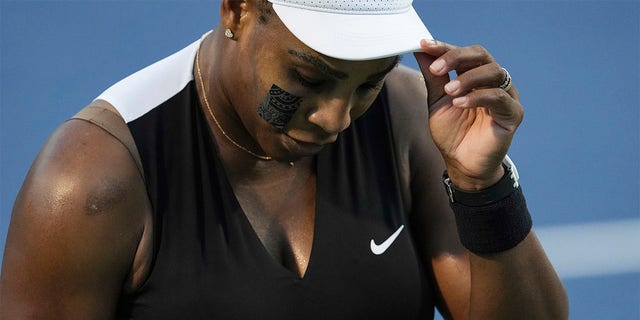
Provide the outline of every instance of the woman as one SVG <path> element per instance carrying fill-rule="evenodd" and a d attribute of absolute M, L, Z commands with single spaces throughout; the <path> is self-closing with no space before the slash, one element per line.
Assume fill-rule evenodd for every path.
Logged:
<path fill-rule="evenodd" d="M 80 114 L 57 129 L 38 156 L 16 201 L 5 252 L 0 300 L 3 318 L 100 318 L 341 319 L 408 319 L 432 317 L 434 306 L 451 318 L 567 318 L 567 298 L 531 227 L 531 222 L 517 179 L 517 171 L 505 154 L 524 113 L 508 73 L 480 46 L 461 48 L 433 40 L 411 7 L 411 1 L 302 1 L 222 0 L 220 26 L 176 54 L 137 73 L 108 89 Z M 421 73 L 397 65 L 399 54 L 414 51 Z M 447 73 L 455 70 L 460 76 L 451 81 Z"/>

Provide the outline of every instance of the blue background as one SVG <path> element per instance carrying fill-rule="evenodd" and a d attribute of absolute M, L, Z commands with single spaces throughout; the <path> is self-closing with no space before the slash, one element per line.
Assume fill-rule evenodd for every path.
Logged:
<path fill-rule="evenodd" d="M 570 294 L 572 319 L 640 319 L 640 236 L 640 179 L 640 1 L 445 1 L 415 0 L 416 9 L 437 39 L 459 45 L 482 44 L 511 72 L 527 114 L 509 153 L 518 166 L 536 227 Z M 129 74 L 180 49 L 217 24 L 219 1 L 5 1 L 0 6 L 0 246 L 3 247 L 13 202 L 31 162 L 52 131 L 110 85 Z M 608 249 L 580 252 L 562 245 L 569 239 L 580 239 L 578 249 L 590 247 L 612 237 L 612 233 L 618 233 L 608 248 L 616 247 L 622 254 L 607 258 Z M 579 235 L 582 225 L 596 226 L 611 222 L 632 228 L 607 233 L 594 232 Z M 560 238 L 543 237 L 546 228 L 560 228 Z M 576 258 L 587 259 L 580 274 L 571 267 Z M 588 267 L 608 258 L 612 266 L 597 270 Z M 417 66 L 408 55 L 402 63 Z M 575 232 L 561 232 L 571 226 Z"/>

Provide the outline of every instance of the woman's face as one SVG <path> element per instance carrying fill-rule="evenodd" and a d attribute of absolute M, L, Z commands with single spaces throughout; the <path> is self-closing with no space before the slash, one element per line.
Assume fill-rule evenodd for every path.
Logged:
<path fill-rule="evenodd" d="M 238 39 L 239 53 L 236 57 L 238 74 L 241 80 L 235 87 L 232 102 L 241 121 L 250 134 L 267 155 L 282 161 L 294 161 L 302 157 L 314 155 L 321 150 L 323 145 L 335 141 L 339 133 L 346 129 L 352 121 L 362 115 L 370 106 L 380 91 L 386 75 L 397 65 L 398 57 L 366 61 L 348 61 L 335 59 L 319 54 L 302 43 L 289 32 L 276 15 L 272 14 L 268 22 L 263 23 L 253 19 L 243 31 L 242 37 Z M 275 115 L 280 120 L 273 120 Z"/>

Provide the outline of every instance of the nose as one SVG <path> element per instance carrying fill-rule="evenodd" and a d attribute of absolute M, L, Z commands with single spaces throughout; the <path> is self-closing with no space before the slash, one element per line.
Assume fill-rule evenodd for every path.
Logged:
<path fill-rule="evenodd" d="M 351 124 L 351 118 L 350 114 L 351 108 L 349 99 L 339 98 L 332 98 L 327 100 L 318 102 L 317 107 L 311 110 L 307 114 L 307 120 L 319 127 L 328 134 L 335 135 L 345 130 Z"/>

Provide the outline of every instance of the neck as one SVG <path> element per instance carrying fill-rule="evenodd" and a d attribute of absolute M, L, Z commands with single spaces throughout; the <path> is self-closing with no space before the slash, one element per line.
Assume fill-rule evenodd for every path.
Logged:
<path fill-rule="evenodd" d="M 201 105 L 205 112 L 209 124 L 220 147 L 223 144 L 230 145 L 236 150 L 229 150 L 237 152 L 240 151 L 249 156 L 261 161 L 269 161 L 273 159 L 269 156 L 265 155 L 260 151 L 252 151 L 260 149 L 257 145 L 240 120 L 236 111 L 229 102 L 228 96 L 223 93 L 230 92 L 221 87 L 227 82 L 213 80 L 212 75 L 225 74 L 222 72 L 214 72 L 218 65 L 216 57 L 221 57 L 219 48 L 222 47 L 219 36 L 214 31 L 205 36 L 196 54 L 194 65 L 194 70 L 196 85 L 199 94 Z M 211 94 L 211 92 L 217 92 L 220 94 Z"/>
<path fill-rule="evenodd" d="M 229 154 L 225 155 L 221 153 L 220 156 L 228 176 L 232 184 L 250 185 L 255 184 L 266 184 L 285 181 L 301 175 L 307 175 L 316 171 L 315 165 L 316 161 L 316 157 L 309 157 L 303 158 L 298 161 L 292 166 L 287 162 L 271 161 L 267 162 L 263 161 L 258 161 L 245 157 L 235 157 Z"/>
<path fill-rule="evenodd" d="M 224 66 L 231 64 L 221 60 L 223 47 L 229 40 L 215 30 L 204 37 L 194 62 L 194 73 L 201 109 L 206 119 L 217 146 L 220 158 L 229 174 L 241 179 L 245 177 L 259 178 L 267 176 L 271 177 L 284 169 L 291 175 L 293 170 L 309 170 L 316 171 L 313 167 L 313 157 L 305 158 L 295 162 L 282 162 L 274 160 L 264 154 L 242 124 L 227 92 L 231 91 L 224 86 L 230 84 L 231 88 L 245 87 L 233 84 L 235 76 L 228 74 L 229 69 Z"/>

